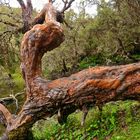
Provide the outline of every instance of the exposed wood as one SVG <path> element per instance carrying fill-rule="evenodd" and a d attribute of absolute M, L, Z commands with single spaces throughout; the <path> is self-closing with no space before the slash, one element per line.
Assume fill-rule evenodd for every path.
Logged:
<path fill-rule="evenodd" d="M 41 24 L 43 24 L 45 20 L 45 22 L 47 22 L 53 20 L 53 22 L 56 21 L 60 23 L 63 23 L 64 19 L 64 13 L 63 13 L 59 11 L 54 8 L 52 2 L 48 2 L 50 3 L 47 3 L 38 15 L 37 15 L 32 23 L 32 25 Z"/>
<path fill-rule="evenodd" d="M 2 118 L 0 120 L 3 121 L 4 125 L 6 125 L 8 128 L 9 123 L 10 124 L 12 120 L 12 115 L 8 110 L 6 107 L 1 104 L 0 105 L 0 113 L 2 113 L 0 118 Z"/>
<path fill-rule="evenodd" d="M 47 80 L 42 77 L 41 60 L 44 54 L 58 47 L 64 40 L 64 35 L 63 30 L 59 22 L 57 22 L 56 14 L 52 13 L 45 13 L 45 24 L 40 24 L 36 25 L 24 35 L 21 45 L 21 67 L 26 86 L 27 99 L 18 115 L 13 117 L 9 111 L 2 105 L 0 105 L 0 109 L 2 120 L 6 126 L 6 134 L 10 140 L 27 140 L 30 133 L 30 129 L 35 122 L 45 117 L 50 117 L 58 113 L 58 119 L 60 123 L 66 122 L 67 116 L 73 112 L 77 109 L 80 109 L 84 111 L 86 116 L 87 108 L 94 106 L 100 106 L 108 102 L 113 101 L 131 99 L 140 101 L 140 63 L 118 66 L 111 66 L 113 67 L 106 66 L 90 68 L 77 73 L 70 76 L 71 77 L 66 77 L 52 81 Z M 48 10 L 54 12 L 53 6 L 51 5 Z M 84 115 L 83 120 L 86 119 Z"/>

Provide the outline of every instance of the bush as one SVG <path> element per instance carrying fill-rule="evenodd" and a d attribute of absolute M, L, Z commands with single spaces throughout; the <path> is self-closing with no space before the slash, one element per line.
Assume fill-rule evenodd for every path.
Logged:
<path fill-rule="evenodd" d="M 120 101 L 115 103 L 114 102 L 106 104 L 103 108 L 102 112 L 100 111 L 99 111 L 98 107 L 95 108 L 90 110 L 86 119 L 86 123 L 85 123 L 84 127 L 81 127 L 80 123 L 82 116 L 82 112 L 79 111 L 72 114 L 68 117 L 68 120 L 66 124 L 62 125 L 62 126 L 57 123 L 56 117 L 51 118 L 47 121 L 41 121 L 35 124 L 33 128 L 34 139 L 37 140 L 88 140 L 92 140 L 93 138 L 97 138 L 101 140 L 103 140 L 108 137 L 113 140 L 118 138 L 118 139 L 122 137 L 121 134 L 127 126 L 133 134 L 131 135 L 135 138 L 139 136 L 140 138 L 140 133 L 137 133 L 139 129 L 136 130 L 137 127 L 136 122 L 133 123 L 134 119 L 136 120 L 136 118 L 140 125 L 140 111 L 139 107 L 140 105 L 138 102 L 128 101 L 122 102 Z M 128 137 L 129 132 L 125 132 L 127 133 L 126 138 L 124 134 L 123 133 L 125 139 L 128 139 L 129 135 Z M 134 136 L 135 132 L 138 135 Z M 134 124 L 134 130 L 132 127 Z"/>

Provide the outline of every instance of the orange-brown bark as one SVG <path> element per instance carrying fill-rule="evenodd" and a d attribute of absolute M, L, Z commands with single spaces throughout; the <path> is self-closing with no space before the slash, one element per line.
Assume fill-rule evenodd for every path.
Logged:
<path fill-rule="evenodd" d="M 4 122 L 6 126 L 7 124 L 6 133 L 10 140 L 23 139 L 28 139 L 28 131 L 36 121 L 40 119 L 45 117 L 49 117 L 59 112 L 59 123 L 66 121 L 67 116 L 74 111 L 79 108 L 81 109 L 86 108 L 88 109 L 90 106 L 101 105 L 107 102 L 119 100 L 124 100 L 129 99 L 140 100 L 140 63 L 119 66 L 115 66 L 109 67 L 110 66 L 102 67 L 96 67 L 87 69 L 72 75 L 70 77 L 66 77 L 52 81 L 45 80 L 42 76 L 41 65 L 41 59 L 44 53 L 48 52 L 57 47 L 63 42 L 64 38 L 63 31 L 60 25 L 57 21 L 53 20 L 47 20 L 45 24 L 39 25 L 41 24 L 36 25 L 29 31 L 24 35 L 21 46 L 21 67 L 26 84 L 26 89 L 27 97 L 26 101 L 21 110 L 17 116 L 13 117 L 6 108 L 2 105 L 0 105 L 0 112 L 5 117 Z"/>

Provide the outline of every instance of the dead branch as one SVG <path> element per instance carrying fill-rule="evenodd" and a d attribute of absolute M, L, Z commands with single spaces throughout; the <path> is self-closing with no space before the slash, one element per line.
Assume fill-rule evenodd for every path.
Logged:
<path fill-rule="evenodd" d="M 8 102 L 15 101 L 17 109 L 18 109 L 18 102 L 17 98 L 22 95 L 24 94 L 24 92 L 21 92 L 17 93 L 15 95 L 11 94 L 7 97 L 1 98 L 0 99 L 0 103 L 3 104 L 7 103 Z"/>
<path fill-rule="evenodd" d="M 72 4 L 75 0 L 69 0 L 71 1 L 66 0 L 62 0 L 64 4 L 64 6 L 62 10 L 61 9 L 61 13 L 63 13 L 68 9 L 70 8 Z"/>

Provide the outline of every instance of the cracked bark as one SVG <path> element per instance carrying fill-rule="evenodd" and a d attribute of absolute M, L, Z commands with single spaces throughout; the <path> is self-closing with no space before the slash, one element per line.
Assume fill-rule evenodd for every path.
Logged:
<path fill-rule="evenodd" d="M 26 83 L 26 88 L 27 98 L 21 110 L 17 116 L 13 116 L 4 106 L 0 104 L 0 122 L 4 123 L 6 127 L 6 131 L 3 139 L 16 140 L 28 140 L 30 133 L 30 129 L 35 122 L 45 117 L 50 117 L 59 112 L 58 120 L 61 124 L 66 121 L 68 115 L 75 111 L 76 109 L 80 109 L 87 108 L 98 105 L 99 106 L 111 101 L 124 100 L 129 99 L 136 100 L 140 101 L 140 63 L 131 64 L 127 65 L 115 66 L 110 67 L 108 66 L 97 67 L 86 69 L 70 76 L 55 80 L 51 81 L 47 80 L 42 77 L 41 64 L 41 59 L 45 53 L 54 49 L 60 45 L 64 41 L 64 37 L 63 30 L 60 25 L 57 21 L 56 14 L 50 12 L 49 17 L 45 18 L 46 22 L 45 24 L 37 24 L 29 31 L 24 35 L 21 45 L 21 67 L 24 79 Z M 51 3 L 49 8 L 51 8 Z"/>

